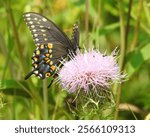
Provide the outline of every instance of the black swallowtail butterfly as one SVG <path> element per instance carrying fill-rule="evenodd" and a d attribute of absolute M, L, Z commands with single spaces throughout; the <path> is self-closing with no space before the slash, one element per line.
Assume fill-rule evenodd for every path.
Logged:
<path fill-rule="evenodd" d="M 29 72 L 25 78 L 26 79 L 27 79 L 33 74 L 34 74 L 42 79 L 44 79 L 53 75 L 56 70 L 56 67 L 60 64 L 60 60 L 63 58 L 66 58 L 69 53 L 71 52 L 75 54 L 76 54 L 76 51 L 79 47 L 79 28 L 77 23 L 73 25 L 75 26 L 73 28 L 72 38 L 70 40 L 67 35 L 58 28 L 52 21 L 45 17 L 37 13 L 29 12 L 24 14 L 24 18 L 33 36 L 34 41 L 37 47 L 33 54 L 32 59 L 33 61 L 32 66 L 33 68 L 31 72 Z"/>

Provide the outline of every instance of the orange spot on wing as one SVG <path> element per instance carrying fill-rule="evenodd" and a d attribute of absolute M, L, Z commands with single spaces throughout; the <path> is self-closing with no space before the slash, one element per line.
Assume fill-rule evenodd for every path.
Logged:
<path fill-rule="evenodd" d="M 52 43 L 48 43 L 48 47 L 50 50 L 53 46 L 53 44 Z"/>
<path fill-rule="evenodd" d="M 45 57 L 47 58 L 44 58 L 45 61 L 49 60 L 49 58 Z"/>
<path fill-rule="evenodd" d="M 48 71 L 45 75 L 46 77 L 50 77 L 51 75 Z"/>
<path fill-rule="evenodd" d="M 47 57 L 49 57 L 49 54 L 47 53 L 44 55 Z"/>
<path fill-rule="evenodd" d="M 54 71 L 56 67 L 54 65 L 50 67 L 52 71 Z"/>

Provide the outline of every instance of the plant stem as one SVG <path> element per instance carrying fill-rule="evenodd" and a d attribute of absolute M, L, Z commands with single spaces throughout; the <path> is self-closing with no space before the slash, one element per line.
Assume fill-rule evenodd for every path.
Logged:
<path fill-rule="evenodd" d="M 148 3 L 148 1 L 143 1 L 144 6 L 143 6 L 145 13 L 148 24 L 149 27 L 150 25 L 150 17 L 149 19 L 150 15 Z"/>
<path fill-rule="evenodd" d="M 128 12 L 128 16 L 127 21 L 126 32 L 125 30 L 124 19 L 123 2 L 121 1 L 119 1 L 119 5 L 120 17 L 120 25 L 121 29 L 120 27 L 121 39 L 121 50 L 120 63 L 119 61 L 120 65 L 120 69 L 123 70 L 124 68 L 125 56 L 127 45 L 129 29 L 129 24 L 131 11 L 132 5 L 132 0 L 130 0 Z M 137 15 L 137 19 L 135 27 L 134 37 L 131 45 L 131 52 L 134 49 L 137 43 L 138 34 L 140 22 L 139 23 L 142 10 L 143 0 L 140 0 L 139 3 L 138 11 Z M 118 85 L 116 95 L 116 109 L 114 119 L 118 119 L 118 113 L 120 101 L 121 93 L 121 89 L 122 85 L 120 85 L 122 84 Z"/>
<path fill-rule="evenodd" d="M 8 18 L 10 22 L 10 24 L 12 27 L 13 36 L 15 37 L 16 43 L 16 49 L 18 57 L 19 58 L 22 69 L 26 74 L 27 70 L 27 67 L 25 63 L 25 59 L 22 53 L 23 52 L 20 41 L 18 31 L 17 25 L 16 25 L 15 21 L 11 7 L 11 4 L 9 0 L 7 0 L 3 2 L 4 5 L 6 9 L 7 15 L 8 13 Z M 31 94 L 30 94 L 33 99 L 35 100 L 39 107 L 40 109 L 42 106 L 42 100 L 39 95 L 36 89 L 33 85 L 33 83 L 31 79 L 29 79 L 28 82 L 28 84 Z"/>
<path fill-rule="evenodd" d="M 86 3 L 85 7 L 86 5 L 85 10 L 85 36 L 86 40 L 85 45 L 88 49 L 89 40 L 88 35 L 89 26 L 88 22 L 89 24 L 88 17 L 88 0 L 86 0 L 86 1 L 85 5 Z"/>
<path fill-rule="evenodd" d="M 47 83 L 47 79 L 44 79 L 43 82 L 43 119 L 47 120 L 48 118 L 48 92 Z"/>
<path fill-rule="evenodd" d="M 125 37 L 125 48 L 127 48 L 128 42 L 128 37 L 130 26 L 130 24 L 131 12 L 133 0 L 130 0 L 129 3 L 128 11 L 127 20 L 126 28 Z"/>
<path fill-rule="evenodd" d="M 120 55 L 121 53 L 119 62 L 120 68 L 121 71 L 123 68 L 124 59 L 125 55 L 125 24 L 124 15 L 123 4 L 120 0 L 119 2 L 119 6 L 120 16 L 120 43 L 121 43 L 120 47 L 121 45 L 120 50 L 121 48 Z"/>
<path fill-rule="evenodd" d="M 140 0 L 139 3 L 138 7 L 137 16 L 135 24 L 134 37 L 132 42 L 131 45 L 130 51 L 133 51 L 135 48 L 137 44 L 138 36 L 138 34 L 140 26 L 140 19 L 143 7 L 143 1 L 145 0 Z"/>
<path fill-rule="evenodd" d="M 6 0 L 5 4 L 7 13 L 8 15 L 9 20 L 12 26 L 12 28 L 16 42 L 17 52 L 19 56 L 19 58 L 21 62 L 22 70 L 25 72 L 27 72 L 26 69 L 27 71 L 26 66 L 24 63 L 25 62 L 24 59 L 22 52 L 23 52 L 21 48 L 20 40 L 19 37 L 16 25 L 13 14 L 11 9 L 10 4 L 8 0 Z"/>
<path fill-rule="evenodd" d="M 121 45 L 120 50 L 121 48 L 120 53 L 120 61 L 119 59 L 120 70 L 124 69 L 123 68 L 124 61 L 125 55 L 125 26 L 124 13 L 123 2 L 121 1 L 120 0 L 118 4 L 119 4 L 120 21 L 120 39 Z M 120 83 L 117 87 L 116 94 L 115 92 L 116 100 L 116 109 L 114 119 L 118 119 L 118 112 L 120 100 L 121 92 L 121 85 Z"/>

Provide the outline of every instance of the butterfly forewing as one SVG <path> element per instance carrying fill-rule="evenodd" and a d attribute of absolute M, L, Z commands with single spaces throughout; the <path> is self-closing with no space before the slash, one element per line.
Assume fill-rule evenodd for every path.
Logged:
<path fill-rule="evenodd" d="M 59 29 L 54 23 L 45 17 L 37 13 L 36 13 L 29 12 L 24 14 L 24 18 L 33 36 L 35 43 L 35 44 L 39 45 L 42 44 L 46 44 L 50 42 L 56 42 L 56 41 L 61 43 L 62 45 L 67 47 L 70 48 L 72 48 L 68 46 L 72 46 L 72 44 L 66 34 Z"/>

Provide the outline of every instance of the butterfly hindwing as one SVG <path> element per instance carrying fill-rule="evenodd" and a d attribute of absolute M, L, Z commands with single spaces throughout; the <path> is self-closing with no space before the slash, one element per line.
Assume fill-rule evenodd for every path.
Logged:
<path fill-rule="evenodd" d="M 76 22 L 73 27 L 72 33 L 72 37 L 71 41 L 73 46 L 74 51 L 76 51 L 77 48 L 79 48 L 79 27 L 77 22 Z"/>

